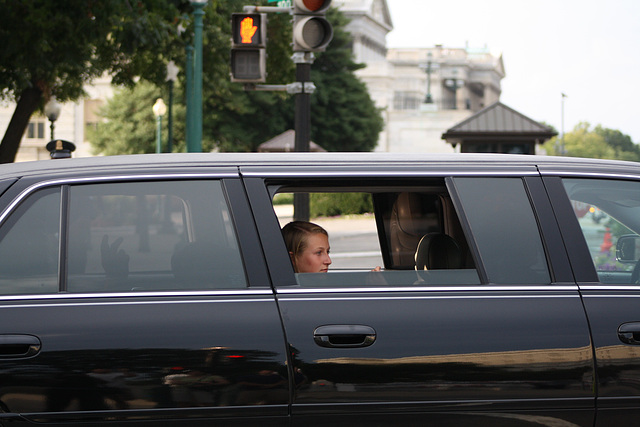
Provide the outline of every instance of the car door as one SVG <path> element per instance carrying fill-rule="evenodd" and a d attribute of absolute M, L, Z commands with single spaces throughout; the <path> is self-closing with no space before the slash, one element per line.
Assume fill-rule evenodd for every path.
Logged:
<path fill-rule="evenodd" d="M 411 172 L 409 167 L 378 169 L 369 174 L 332 171 L 331 180 L 320 180 L 312 166 L 286 177 L 259 179 L 260 171 L 242 170 L 253 209 L 266 253 L 290 349 L 295 389 L 292 411 L 293 425 L 390 425 L 436 423 L 440 425 L 534 425 L 553 423 L 572 423 L 567 425 L 592 425 L 594 413 L 593 362 L 586 317 L 541 180 L 533 168 L 491 176 L 461 171 L 444 174 L 422 170 Z M 438 196 L 440 209 L 430 217 L 441 218 L 440 230 L 457 239 L 459 245 L 468 247 L 469 264 L 457 269 L 421 271 L 394 266 L 392 253 L 383 256 L 386 268 L 381 272 L 348 270 L 311 274 L 295 274 L 280 235 L 277 218 L 267 215 L 271 195 L 279 190 L 313 192 L 314 185 L 319 191 L 371 193 L 373 197 L 395 194 L 426 194 L 425 198 Z M 391 219 L 376 218 L 380 235 L 386 220 L 389 229 L 395 229 Z M 392 241 L 383 237 L 380 246 L 384 250 Z M 330 242 L 343 236 L 329 234 Z"/>
<path fill-rule="evenodd" d="M 549 168 L 546 173 L 545 184 L 550 190 L 559 221 L 588 315 L 593 338 L 597 368 L 598 412 L 596 425 L 603 426 L 629 424 L 640 412 L 640 300 L 638 281 L 640 251 L 635 247 L 640 231 L 640 178 L 637 168 L 617 172 L 611 168 L 604 171 L 590 170 L 583 175 L 576 173 L 571 176 L 561 175 L 555 170 Z M 634 245 L 627 246 L 628 241 Z"/>
<path fill-rule="evenodd" d="M 0 404 L 3 421 L 65 425 L 212 425 L 239 425 L 260 416 L 263 425 L 288 425 L 289 391 L 285 344 L 279 316 L 241 184 L 232 168 L 194 173 L 169 172 L 146 177 L 137 173 L 66 179 L 58 177 L 48 182 L 19 182 L 1 197 L 5 207 L 0 219 Z"/>

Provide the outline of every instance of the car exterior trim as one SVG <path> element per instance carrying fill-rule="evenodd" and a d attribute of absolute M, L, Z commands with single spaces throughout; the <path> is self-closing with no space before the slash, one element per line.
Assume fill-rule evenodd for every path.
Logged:
<path fill-rule="evenodd" d="M 0 304 L 4 301 L 36 300 L 83 299 L 115 298 L 162 297 L 194 297 L 203 296 L 207 297 L 218 296 L 223 297 L 237 295 L 273 295 L 272 291 L 266 289 L 250 289 L 228 290 L 206 291 L 173 291 L 139 292 L 118 292 L 110 293 L 106 292 L 96 293 L 82 293 L 74 294 L 66 293 L 44 294 L 32 294 L 6 295 L 0 296 Z"/>
<path fill-rule="evenodd" d="M 176 179 L 193 179 L 214 178 L 218 179 L 229 178 L 237 178 L 238 174 L 230 172 L 221 172 L 217 173 L 181 173 L 130 175 L 99 176 L 71 178 L 58 179 L 42 181 L 27 187 L 11 201 L 0 215 L 0 223 L 2 223 L 8 215 L 22 200 L 35 191 L 46 187 L 58 185 L 83 184 L 94 182 L 99 182 L 112 181 L 116 182 L 121 181 L 153 180 Z"/>
<path fill-rule="evenodd" d="M 356 172 L 342 171 L 338 170 L 334 171 L 322 171 L 314 172 L 302 171 L 298 172 L 288 171 L 277 172 L 257 171 L 248 171 L 241 169 L 241 173 L 243 177 L 252 178 L 258 177 L 263 178 L 316 178 L 363 177 L 367 178 L 372 177 L 378 178 L 397 177 L 441 177 L 450 175 L 461 176 L 516 176 L 520 177 L 529 176 L 540 176 L 539 172 L 535 171 L 523 171 L 519 170 L 509 171 L 487 171 L 483 170 L 465 171 L 452 169 L 423 171 L 418 169 L 419 165 L 406 165 L 416 167 L 416 170 L 406 171 L 378 171 L 374 172 L 368 171 Z"/>
<path fill-rule="evenodd" d="M 587 291 L 627 291 L 636 292 L 640 291 L 640 286 L 620 285 L 580 285 L 580 290 Z M 610 296 L 618 296 L 617 294 Z"/>
<path fill-rule="evenodd" d="M 277 294 L 311 294 L 344 293 L 379 293 L 400 292 L 404 293 L 417 292 L 427 292 L 431 293 L 438 292 L 472 292 L 505 291 L 511 292 L 514 291 L 578 291 L 577 286 L 538 286 L 534 285 L 532 286 L 477 286 L 421 287 L 396 287 L 362 288 L 308 288 L 304 289 L 296 288 L 281 288 L 277 289 Z"/>
<path fill-rule="evenodd" d="M 126 306 L 131 305 L 184 304 L 229 303 L 247 303 L 254 302 L 258 303 L 271 302 L 274 300 L 270 298 L 255 298 L 251 299 L 209 299 L 187 300 L 173 300 L 169 301 L 165 300 L 141 301 L 140 300 L 132 301 L 111 301 L 91 302 L 81 301 L 64 303 L 66 302 L 57 302 L 50 304 L 42 302 L 43 303 L 15 304 L 0 304 L 0 308 L 18 308 L 41 307 L 45 306 L 68 307 L 81 306 L 85 307 L 90 306 Z"/>
<path fill-rule="evenodd" d="M 540 174 L 543 176 L 557 176 L 561 177 L 584 178 L 589 178 L 593 177 L 600 178 L 625 179 L 632 179 L 636 180 L 640 179 L 640 174 L 621 174 L 602 172 L 595 172 L 577 171 L 579 170 L 569 172 L 565 171 L 561 171 L 541 169 Z"/>

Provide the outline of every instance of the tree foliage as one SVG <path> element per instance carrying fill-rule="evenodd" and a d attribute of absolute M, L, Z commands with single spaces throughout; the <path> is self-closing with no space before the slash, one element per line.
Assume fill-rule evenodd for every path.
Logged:
<path fill-rule="evenodd" d="M 284 92 L 245 91 L 242 84 L 230 82 L 229 55 L 231 27 L 230 21 L 231 13 L 242 11 L 243 0 L 217 0 L 209 3 L 205 10 L 204 26 L 203 83 L 203 149 L 240 152 L 256 151 L 259 144 L 289 129 L 294 129 L 294 97 Z M 327 16 L 334 26 L 334 38 L 326 52 L 320 53 L 312 66 L 312 80 L 318 88 L 312 97 L 312 120 L 311 139 L 330 151 L 368 151 L 374 148 L 383 125 L 381 116 L 370 97 L 365 86 L 352 72 L 361 67 L 353 61 L 349 35 L 342 29 L 347 22 L 341 13 L 332 9 Z M 268 76 L 267 84 L 287 84 L 295 81 L 295 66 L 291 60 L 291 18 L 289 14 L 270 14 L 268 16 Z M 110 107 L 106 117 L 109 122 L 117 119 L 136 120 L 132 115 L 116 113 L 113 109 L 132 109 L 126 103 L 141 102 L 150 110 L 155 98 L 144 101 L 134 94 L 111 101 L 120 105 Z M 117 135 L 112 125 L 101 125 L 91 140 L 97 152 L 113 154 L 112 148 L 106 149 L 105 140 L 119 138 L 127 141 L 132 134 Z M 130 141 L 138 150 L 122 152 L 154 152 L 154 132 L 148 122 L 138 127 L 148 130 L 146 135 L 137 134 L 141 141 Z M 184 146 L 184 134 L 175 133 L 176 151 Z M 176 103 L 184 105 L 184 94 L 176 98 Z M 184 64 L 182 57 L 177 57 L 175 63 Z M 166 101 L 166 89 L 162 94 Z M 109 146 L 118 147 L 120 142 Z"/>
<path fill-rule="evenodd" d="M 22 1 L 0 0 L 0 42 L 3 47 L 0 51 L 0 97 L 16 102 L 16 108 L 0 146 L 0 163 L 13 162 L 21 138 L 33 112 L 41 109 L 52 96 L 63 102 L 76 100 L 83 95 L 83 85 L 107 72 L 116 84 L 132 85 L 138 75 L 159 82 L 164 76 L 165 55 L 177 49 L 179 37 L 176 24 L 180 16 L 191 7 L 186 0 L 72 0 L 56 1 L 38 0 Z"/>
<path fill-rule="evenodd" d="M 156 118 L 153 114 L 151 101 L 161 97 L 162 93 L 160 88 L 148 81 L 141 81 L 133 87 L 120 89 L 101 110 L 100 114 L 105 120 L 97 129 L 89 134 L 94 153 L 108 155 L 153 153 L 156 149 Z M 173 151 L 185 151 L 185 121 L 186 113 L 184 105 L 180 103 L 173 105 Z M 168 131 L 167 126 L 167 116 L 162 123 L 162 151 L 167 152 Z"/>
<path fill-rule="evenodd" d="M 551 139 L 544 144 L 545 149 L 549 155 L 560 155 L 564 145 L 564 155 L 572 157 L 578 157 L 640 161 L 640 147 L 632 142 L 631 138 L 617 130 L 608 129 L 598 125 L 592 129 L 590 124 L 586 122 L 582 122 L 574 127 L 573 131 L 565 133 L 564 138 L 559 136 Z"/>

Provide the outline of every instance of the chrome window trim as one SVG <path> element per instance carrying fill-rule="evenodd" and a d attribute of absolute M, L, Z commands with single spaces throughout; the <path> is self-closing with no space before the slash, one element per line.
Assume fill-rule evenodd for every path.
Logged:
<path fill-rule="evenodd" d="M 213 297 L 239 296 L 243 295 L 260 296 L 273 296 L 273 292 L 267 288 L 262 289 L 248 289 L 226 290 L 202 291 L 197 290 L 191 291 L 160 291 L 138 292 L 120 292 L 80 293 L 65 293 L 43 294 L 0 295 L 0 304 L 9 301 L 32 300 L 59 300 L 63 299 L 68 300 L 75 299 L 79 300 L 108 298 L 113 299 L 146 297 L 144 298 L 160 297 L 164 298 L 169 297 L 196 297 L 200 296 Z"/>
<path fill-rule="evenodd" d="M 619 291 L 636 292 L 640 292 L 640 286 L 634 285 L 610 284 L 612 285 L 600 284 L 598 285 L 580 285 L 580 290 L 583 291 Z M 610 296 L 618 296 L 617 294 Z"/>
<path fill-rule="evenodd" d="M 53 306 L 58 307 L 76 307 L 99 306 L 112 306 L 135 305 L 147 305 L 170 304 L 187 304 L 228 303 L 244 303 L 267 302 L 274 302 L 273 298 L 252 298 L 250 299 L 214 299 L 192 300 L 164 300 L 142 301 L 120 301 L 78 302 L 57 302 L 48 304 L 43 302 L 37 302 L 18 304 L 2 304 L 0 301 L 0 308 L 8 309 L 11 308 L 22 308 L 49 307 Z"/>
<path fill-rule="evenodd" d="M 506 176 L 512 177 L 541 176 L 537 170 L 494 171 L 490 169 L 482 169 L 469 171 L 457 170 L 453 171 L 449 170 L 407 171 L 378 171 L 374 170 L 366 171 L 341 171 L 293 172 L 284 170 L 279 172 L 259 171 L 246 171 L 241 168 L 240 173 L 243 177 L 252 178 L 280 178 L 284 179 L 299 178 L 338 178 L 342 177 L 351 178 L 357 177 L 366 178 L 401 178 L 414 177 L 418 178 L 425 177 L 440 177 L 451 176 L 455 177 L 464 176 L 499 177 Z M 409 168 L 414 165 L 408 165 Z"/>
<path fill-rule="evenodd" d="M 593 178 L 616 179 L 623 179 L 640 180 L 640 172 L 637 174 L 627 174 L 608 172 L 594 172 L 572 171 L 550 170 L 546 170 L 544 169 L 540 171 L 542 177 L 558 176 L 564 178 L 574 178 L 578 179 L 583 178 Z"/>
<path fill-rule="evenodd" d="M 115 182 L 122 182 L 152 180 L 179 179 L 190 179 L 215 178 L 219 179 L 228 178 L 237 178 L 239 174 L 230 172 L 220 172 L 218 173 L 186 173 L 164 174 L 119 175 L 69 178 L 52 179 L 43 181 L 30 185 L 21 192 L 9 204 L 0 215 L 0 225 L 4 222 L 6 218 L 21 201 L 34 192 L 42 188 L 59 185 L 96 183 L 112 181 Z"/>
<path fill-rule="evenodd" d="M 578 294 L 551 295 L 547 294 L 542 294 L 540 295 L 431 295 L 409 296 L 382 297 L 366 296 L 350 296 L 321 297 L 313 298 L 291 297 L 284 297 L 279 300 L 285 302 L 323 301 L 344 301 L 375 300 L 437 300 L 444 299 L 448 300 L 469 299 L 519 299 L 562 298 L 581 298 Z"/>
<path fill-rule="evenodd" d="M 578 291 L 578 286 L 553 285 L 541 286 L 539 285 L 505 286 L 460 285 L 462 286 L 441 286 L 419 287 L 390 287 L 336 288 L 280 288 L 275 291 L 279 295 L 312 294 L 345 293 L 409 293 L 424 292 L 428 293 L 443 292 L 493 292 L 506 291 L 510 292 L 527 291 L 535 291 L 574 292 Z"/>

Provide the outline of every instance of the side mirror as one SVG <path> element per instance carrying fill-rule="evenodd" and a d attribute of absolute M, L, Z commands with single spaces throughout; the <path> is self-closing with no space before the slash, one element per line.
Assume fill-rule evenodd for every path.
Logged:
<path fill-rule="evenodd" d="M 636 234 L 630 234 L 621 236 L 620 236 L 617 242 L 616 247 L 616 258 L 618 262 L 625 263 L 636 263 L 640 257 L 640 236 Z"/>

